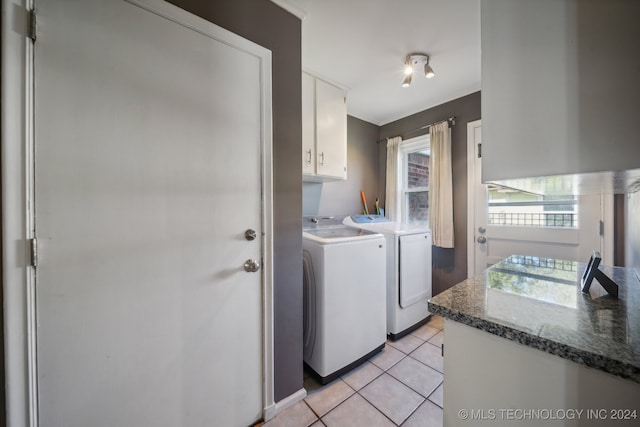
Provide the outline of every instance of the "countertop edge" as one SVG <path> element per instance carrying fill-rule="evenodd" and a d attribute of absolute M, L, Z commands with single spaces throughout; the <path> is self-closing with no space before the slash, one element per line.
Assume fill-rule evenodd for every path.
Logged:
<path fill-rule="evenodd" d="M 605 372 L 620 378 L 640 383 L 640 368 L 608 357 L 590 352 L 551 340 L 520 330 L 465 314 L 434 303 L 429 299 L 428 304 L 428 312 L 489 333 L 529 347 L 566 359 L 585 366 Z"/>

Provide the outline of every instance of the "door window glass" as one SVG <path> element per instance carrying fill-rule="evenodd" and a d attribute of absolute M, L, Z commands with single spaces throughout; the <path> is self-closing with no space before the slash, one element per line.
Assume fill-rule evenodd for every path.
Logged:
<path fill-rule="evenodd" d="M 552 196 L 535 194 L 500 186 L 493 184 L 488 185 L 488 224 L 493 225 L 504 226 L 578 228 L 578 205 L 576 195 L 556 195 Z"/>

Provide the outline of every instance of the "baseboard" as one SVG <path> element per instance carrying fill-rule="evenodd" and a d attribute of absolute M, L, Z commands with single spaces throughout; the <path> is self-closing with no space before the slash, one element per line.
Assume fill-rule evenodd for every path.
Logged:
<path fill-rule="evenodd" d="M 276 415 L 292 406 L 297 403 L 303 400 L 307 396 L 307 392 L 303 387 L 301 389 L 287 397 L 265 408 L 264 413 L 264 422 L 268 421 L 275 417 Z"/>

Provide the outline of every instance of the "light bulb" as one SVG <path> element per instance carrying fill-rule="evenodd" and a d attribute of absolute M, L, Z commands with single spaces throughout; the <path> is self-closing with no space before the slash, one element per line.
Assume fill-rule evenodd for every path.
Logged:
<path fill-rule="evenodd" d="M 413 74 L 413 68 L 411 64 L 410 63 L 406 63 L 405 65 L 404 72 L 405 75 L 409 75 Z"/>
<path fill-rule="evenodd" d="M 434 77 L 435 75 L 434 71 L 433 70 L 427 62 L 424 67 L 424 69 L 425 77 L 429 79 Z"/>
<path fill-rule="evenodd" d="M 407 86 L 408 88 L 411 83 L 412 79 L 412 75 L 410 74 L 408 74 L 405 78 L 402 84 L 402 87 L 406 88 Z"/>

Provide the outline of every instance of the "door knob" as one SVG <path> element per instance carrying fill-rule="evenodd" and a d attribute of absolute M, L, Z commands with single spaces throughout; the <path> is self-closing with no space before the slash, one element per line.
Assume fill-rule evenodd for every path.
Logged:
<path fill-rule="evenodd" d="M 250 259 L 244 263 L 244 270 L 247 272 L 256 272 L 260 269 L 260 265 L 256 260 Z"/>
<path fill-rule="evenodd" d="M 480 236 L 477 238 L 477 242 L 482 244 L 486 243 L 486 238 L 484 236 Z"/>
<path fill-rule="evenodd" d="M 254 240 L 257 236 L 256 231 L 252 229 L 247 229 L 244 234 L 246 240 L 250 241 Z"/>
<path fill-rule="evenodd" d="M 484 234 L 486 231 L 487 230 L 483 227 L 481 225 L 478 229 L 479 233 Z"/>

